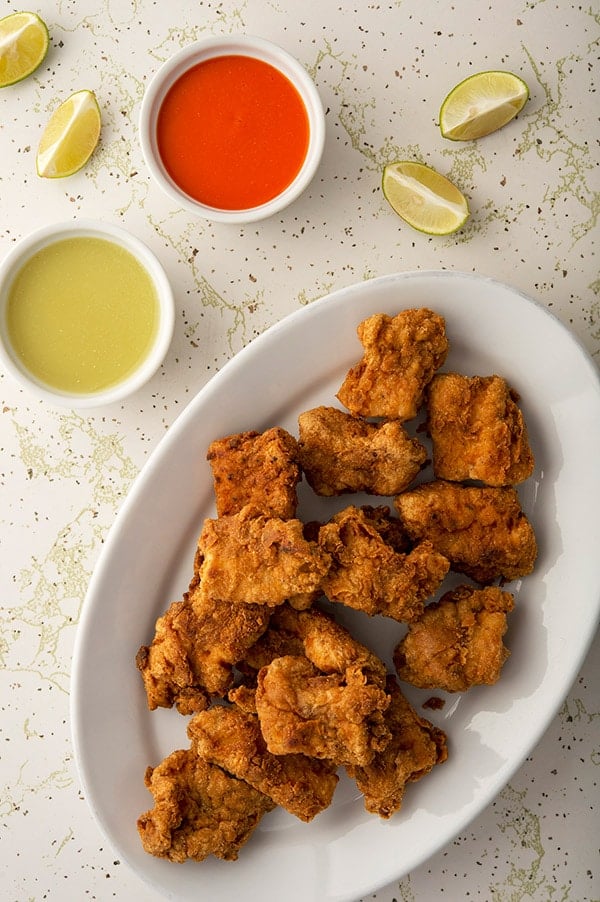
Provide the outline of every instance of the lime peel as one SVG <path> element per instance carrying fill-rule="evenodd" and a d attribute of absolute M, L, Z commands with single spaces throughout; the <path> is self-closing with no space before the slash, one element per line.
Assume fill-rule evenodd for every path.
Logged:
<path fill-rule="evenodd" d="M 48 178 L 62 178 L 76 173 L 87 163 L 98 143 L 101 127 L 101 113 L 94 92 L 85 89 L 74 93 L 55 110 L 48 122 L 41 138 L 36 158 L 36 165 L 38 176 Z"/>
<path fill-rule="evenodd" d="M 16 12 L 0 19 L 0 88 L 16 84 L 33 73 L 40 66 L 47 54 L 49 46 L 49 36 L 48 29 L 45 23 L 36 13 L 28 12 Z"/>
<path fill-rule="evenodd" d="M 454 184 L 435 170 L 421 163 L 414 161 L 397 161 L 386 166 L 383 171 L 382 188 L 384 195 L 396 213 L 406 222 L 417 230 L 427 234 L 439 236 L 451 234 L 463 226 L 470 214 L 466 198 Z"/>
<path fill-rule="evenodd" d="M 529 98 L 529 89 L 523 79 L 511 72 L 496 70 L 487 70 L 472 75 L 460 82 L 448 93 L 440 108 L 439 123 L 442 136 L 450 140 L 461 141 L 475 140 L 497 131 L 517 116 Z"/>

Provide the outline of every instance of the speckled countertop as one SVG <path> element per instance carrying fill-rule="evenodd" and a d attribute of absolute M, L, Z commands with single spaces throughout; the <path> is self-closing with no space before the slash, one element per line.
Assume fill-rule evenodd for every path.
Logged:
<path fill-rule="evenodd" d="M 107 846 L 83 798 L 73 758 L 69 718 L 69 686 L 72 651 L 85 591 L 101 545 L 123 499 L 151 450 L 193 396 L 229 358 L 272 323 L 334 289 L 394 271 L 433 269 L 475 270 L 513 284 L 549 308 L 572 329 L 595 360 L 600 359 L 600 284 L 594 239 L 598 229 L 599 168 L 598 85 L 599 14 L 597 4 L 524 0 L 424 4 L 421 0 L 344 4 L 328 0 L 158 3 L 147 0 L 61 0 L 34 4 L 50 28 L 51 48 L 45 63 L 29 80 L 0 92 L 0 256 L 37 225 L 87 216 L 120 223 L 148 243 L 163 262 L 175 290 L 177 313 L 173 345 L 159 374 L 129 401 L 88 414 L 55 409 L 26 395 L 6 374 L 0 374 L 0 665 L 0 821 L 0 898 L 17 902 L 47 899 L 157 899 Z M 136 122 L 145 84 L 161 62 L 182 45 L 201 37 L 236 32 L 259 34 L 282 45 L 302 62 L 318 85 L 327 114 L 327 142 L 322 164 L 309 190 L 283 214 L 249 227 L 231 227 L 195 220 L 174 207 L 150 181 L 140 153 Z M 597 639 L 567 698 L 538 746 L 499 796 L 466 831 L 418 869 L 372 896 L 379 902 L 480 899 L 498 902 L 584 902 L 600 898 L 597 839 L 599 647 Z M 450 176 L 469 198 L 473 216 L 459 234 L 431 239 L 404 226 L 388 207 L 379 189 L 383 164 L 401 158 L 418 158 Z M 493 137 L 462 145 L 443 141 L 436 126 L 439 104 L 451 86 L 474 71 L 507 67 L 529 83 L 532 97 L 517 120 Z M 103 112 L 101 144 L 86 169 L 65 181 L 42 181 L 35 174 L 35 153 L 41 130 L 56 102 L 83 87 L 95 90 Z M 21 8 L 5 1 L 0 16 Z"/>

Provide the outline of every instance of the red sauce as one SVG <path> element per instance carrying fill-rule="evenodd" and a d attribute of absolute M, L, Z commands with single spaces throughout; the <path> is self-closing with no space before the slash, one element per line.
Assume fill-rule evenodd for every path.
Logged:
<path fill-rule="evenodd" d="M 261 60 L 241 55 L 229 55 L 209 59 L 189 68 L 170 88 L 160 108 L 157 121 L 157 137 L 159 153 L 170 176 L 183 191 L 200 202 L 220 209 L 241 210 L 261 205 L 279 195 L 293 180 L 301 168 L 308 149 L 309 127 L 306 108 L 296 88 L 279 70 Z"/>

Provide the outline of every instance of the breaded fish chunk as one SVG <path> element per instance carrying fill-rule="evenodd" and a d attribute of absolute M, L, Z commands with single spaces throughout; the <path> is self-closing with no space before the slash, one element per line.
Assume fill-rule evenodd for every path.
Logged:
<path fill-rule="evenodd" d="M 392 317 L 385 314 L 376 314 L 362 321 L 357 328 L 358 337 L 364 348 L 363 358 L 349 370 L 336 397 L 352 414 L 370 417 L 382 417 L 404 421 L 414 418 L 420 406 L 424 391 L 436 371 L 445 361 L 448 349 L 444 318 L 427 308 L 405 310 Z"/>
<path fill-rule="evenodd" d="M 247 841 L 263 815 L 275 807 L 272 800 L 244 782 L 226 773 L 222 769 L 203 760 L 193 750 L 175 750 L 156 767 L 147 767 L 144 782 L 154 798 L 154 807 L 138 818 L 137 827 L 145 851 L 155 856 L 180 863 L 188 859 L 201 861 L 212 855 L 225 860 L 236 860 L 241 847 Z"/>
<path fill-rule="evenodd" d="M 412 544 L 401 524 L 398 517 L 392 516 L 389 506 L 385 505 L 372 506 L 370 505 L 361 505 L 360 509 L 367 519 L 370 524 L 378 531 L 383 540 L 397 552 L 407 552 L 412 548 Z"/>
<path fill-rule="evenodd" d="M 528 574 L 533 570 L 537 554 L 537 545 L 533 528 L 522 509 L 515 489 L 511 487 L 488 487 L 466 486 L 442 480 L 437 480 L 419 486 L 396 497 L 394 501 L 402 525 L 413 541 L 429 540 L 438 551 L 450 560 L 452 570 L 464 573 L 479 583 L 488 583 L 498 578 L 509 581 Z"/>
<path fill-rule="evenodd" d="M 205 520 L 198 545 L 202 560 L 199 570 L 200 586 L 203 593 L 212 598 L 234 602 L 252 603 L 275 606 L 298 595 L 303 597 L 317 589 L 330 564 L 329 556 L 315 543 L 304 539 L 302 522 L 296 519 L 285 520 L 266 516 L 248 504 L 238 514 Z"/>
<path fill-rule="evenodd" d="M 430 604 L 418 620 L 410 624 L 408 631 L 394 651 L 393 659 L 398 674 L 401 679 L 421 688 L 441 689 L 450 692 L 463 692 L 475 685 L 495 683 L 499 678 L 502 667 L 510 653 L 502 642 L 507 628 L 507 615 L 514 607 L 513 595 L 494 586 L 478 589 L 465 585 L 445 593 L 438 602 Z"/>
<path fill-rule="evenodd" d="M 304 611 L 298 611 L 285 604 L 273 611 L 268 628 L 260 639 L 247 651 L 244 662 L 256 671 L 272 662 L 276 657 L 305 655 L 322 673 L 343 673 L 349 668 L 356 668 L 362 673 L 365 681 L 373 683 L 380 688 L 385 688 L 386 668 L 382 661 L 368 648 L 353 637 L 345 627 L 335 621 L 331 615 L 317 607 Z"/>
<path fill-rule="evenodd" d="M 319 530 L 319 544 L 331 555 L 332 563 L 322 582 L 322 588 L 329 601 L 343 604 L 371 615 L 382 614 L 399 621 L 412 620 L 422 613 L 425 601 L 437 590 L 449 569 L 449 561 L 427 541 L 421 542 L 407 554 L 396 552 L 392 546 L 388 545 L 369 517 L 361 509 L 351 506 L 337 514 Z"/>
<path fill-rule="evenodd" d="M 309 484 L 318 495 L 333 496 L 348 492 L 365 492 L 376 495 L 391 496 L 403 491 L 420 471 L 427 458 L 427 451 L 419 441 L 409 436 L 399 421 L 395 420 L 381 423 L 370 423 L 333 407 L 322 406 L 304 412 L 298 417 L 299 431 L 299 456 L 301 467 Z"/>
<path fill-rule="evenodd" d="M 276 658 L 288 655 L 300 656 L 305 654 L 303 639 L 294 631 L 285 627 L 281 620 L 281 613 L 287 610 L 288 605 L 283 605 L 274 610 L 269 623 L 269 627 L 253 646 L 249 648 L 239 666 L 240 671 L 247 676 L 255 679 L 258 672 L 261 668 L 268 665 Z"/>
<path fill-rule="evenodd" d="M 295 516 L 298 501 L 296 487 L 301 477 L 296 439 L 281 427 L 273 427 L 264 432 L 248 431 L 230 435 L 216 440 L 209 445 L 207 457 L 212 470 L 217 512 L 219 516 L 235 514 L 249 503 L 267 516 L 288 519 Z"/>
<path fill-rule="evenodd" d="M 455 481 L 478 480 L 490 486 L 515 485 L 527 479 L 533 471 L 534 461 L 522 412 L 518 405 L 518 396 L 499 375 L 467 377 L 456 373 L 436 374 L 427 390 L 428 430 L 432 441 L 434 474 L 438 478 Z"/>
<path fill-rule="evenodd" d="M 346 767 L 348 775 L 355 780 L 359 790 L 363 793 L 365 809 L 386 819 L 400 809 L 408 783 L 420 780 L 436 766 L 448 758 L 446 734 L 425 719 L 419 716 L 402 693 L 394 678 L 389 676 L 386 690 L 392 699 L 384 717 L 393 738 L 384 750 L 376 753 L 371 763 L 363 767 L 351 766 Z"/>
<path fill-rule="evenodd" d="M 247 670 L 257 683 L 256 694 L 248 686 L 232 691 L 229 697 L 241 702 L 246 711 L 256 710 L 269 751 L 276 755 L 300 753 L 317 758 L 329 758 L 338 764 L 348 760 L 367 759 L 390 739 L 382 714 L 389 701 L 385 692 L 386 666 L 375 654 L 359 642 L 329 614 L 316 607 L 301 612 L 285 604 L 273 611 L 268 629 L 249 651 L 240 667 Z"/>
<path fill-rule="evenodd" d="M 173 603 L 162 617 L 157 620 L 154 637 L 150 646 L 142 646 L 136 655 L 136 664 L 142 675 L 149 709 L 176 706 L 181 714 L 190 714 L 206 708 L 211 695 L 224 696 L 233 681 L 233 667 L 268 627 L 270 609 L 262 605 L 242 605 L 203 596 L 197 583 L 194 589 L 180 601 Z"/>
<path fill-rule="evenodd" d="M 348 667 L 342 672 L 323 673 L 305 656 L 286 656 L 277 658 L 259 671 L 256 693 L 256 707 L 262 732 L 269 750 L 276 755 L 299 753 L 310 757 L 328 759 L 338 764 L 351 765 L 364 765 L 370 762 L 376 752 L 385 748 L 391 737 L 383 717 L 390 699 L 384 689 L 367 681 L 360 667 Z"/>
<path fill-rule="evenodd" d="M 303 821 L 308 822 L 330 805 L 338 780 L 335 766 L 330 762 L 310 758 L 302 754 L 273 755 L 268 750 L 256 715 L 247 713 L 233 706 L 215 706 L 194 716 L 188 726 L 188 735 L 192 742 L 192 747 L 199 756 L 252 786 Z"/>

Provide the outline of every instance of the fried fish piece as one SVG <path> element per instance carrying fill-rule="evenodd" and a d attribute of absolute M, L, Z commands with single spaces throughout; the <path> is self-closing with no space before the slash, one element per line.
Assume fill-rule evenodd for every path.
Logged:
<path fill-rule="evenodd" d="M 511 487 L 489 487 L 467 486 L 442 480 L 436 480 L 419 486 L 396 497 L 394 503 L 403 526 L 413 541 L 429 540 L 438 551 L 450 560 L 452 570 L 464 573 L 479 583 L 488 583 L 499 577 L 509 581 L 528 574 L 533 570 L 537 554 L 537 544 L 533 528 L 522 509 L 515 489 Z"/>
<path fill-rule="evenodd" d="M 385 689 L 386 666 L 369 648 L 358 641 L 328 613 L 317 607 L 304 611 L 297 611 L 285 603 L 272 613 L 268 628 L 260 639 L 247 652 L 244 661 L 257 671 L 278 657 L 305 655 L 322 673 L 343 673 L 349 668 L 356 668 L 362 673 L 365 681 Z"/>
<path fill-rule="evenodd" d="M 382 715 L 389 701 L 385 692 L 386 666 L 369 648 L 359 642 L 329 614 L 316 607 L 306 611 L 298 611 L 285 604 L 273 611 L 268 629 L 247 654 L 242 665 L 254 675 L 257 685 L 255 696 L 247 686 L 229 696 L 239 700 L 246 710 L 256 708 L 268 749 L 274 754 L 302 753 L 317 758 L 330 758 L 338 763 L 348 760 L 367 759 L 390 739 Z"/>
<path fill-rule="evenodd" d="M 364 765 L 370 762 L 376 752 L 384 748 L 391 738 L 384 719 L 384 713 L 390 701 L 385 690 L 367 680 L 361 668 L 356 666 L 347 667 L 343 672 L 322 673 L 306 656 L 285 656 L 277 658 L 259 671 L 256 693 L 256 707 L 262 732 L 269 750 L 276 755 L 299 753 L 313 758 L 328 759 L 338 764 L 351 765 Z"/>
<path fill-rule="evenodd" d="M 389 506 L 385 505 L 372 506 L 370 505 L 361 505 L 360 509 L 371 525 L 377 530 L 384 541 L 398 553 L 403 553 L 411 550 L 412 544 L 408 536 L 403 528 L 399 518 L 392 515 Z"/>
<path fill-rule="evenodd" d="M 163 616 L 157 620 L 152 644 L 140 648 L 136 657 L 136 664 L 143 677 L 149 710 L 176 705 L 180 713 L 189 714 L 205 709 L 211 695 L 223 696 L 231 686 L 233 665 L 242 660 L 246 652 L 266 630 L 269 620 L 270 609 L 262 605 L 243 605 L 212 599 L 202 594 L 197 582 L 181 601 L 174 602 Z"/>
<path fill-rule="evenodd" d="M 298 461 L 298 448 L 296 439 L 283 428 L 273 427 L 261 433 L 253 430 L 230 435 L 216 440 L 209 445 L 207 457 L 212 470 L 218 517 L 235 514 L 249 503 L 265 515 L 289 520 L 295 516 L 298 501 L 296 487 L 301 477 Z"/>
<path fill-rule="evenodd" d="M 363 358 L 349 370 L 336 397 L 352 414 L 370 417 L 382 417 L 404 421 L 415 418 L 422 401 L 424 390 L 436 371 L 445 361 L 448 349 L 444 318 L 427 308 L 403 310 L 394 317 L 383 314 L 376 314 L 362 321 L 357 328 L 358 337 L 364 348 Z"/>
<path fill-rule="evenodd" d="M 363 793 L 366 810 L 386 820 L 401 807 L 407 784 L 419 780 L 431 771 L 433 767 L 447 760 L 447 739 L 445 733 L 425 719 L 419 716 L 402 693 L 395 679 L 390 676 L 386 687 L 391 700 L 385 716 L 392 738 L 384 750 L 377 752 L 371 763 L 363 767 L 351 766 L 346 767 L 348 775 L 355 780 L 359 790 Z"/>
<path fill-rule="evenodd" d="M 303 821 L 308 822 L 330 805 L 338 780 L 335 765 L 329 762 L 310 758 L 302 754 L 275 755 L 268 751 L 257 716 L 243 711 L 233 705 L 213 707 L 194 716 L 188 726 L 188 735 L 192 742 L 192 747 L 199 756 L 236 777 L 243 780 Z"/>
<path fill-rule="evenodd" d="M 421 542 L 407 554 L 397 553 L 384 539 L 371 519 L 359 508 L 350 506 L 334 516 L 319 532 L 319 544 L 331 555 L 332 563 L 322 582 L 322 588 L 329 601 L 343 604 L 371 615 L 382 614 L 399 621 L 412 620 L 422 613 L 425 601 L 437 590 L 449 569 L 449 561 L 427 541 Z"/>
<path fill-rule="evenodd" d="M 261 668 L 268 665 L 276 658 L 288 655 L 305 655 L 304 642 L 297 630 L 296 621 L 292 624 L 286 623 L 286 618 L 282 618 L 282 613 L 287 610 L 287 605 L 283 605 L 274 610 L 269 622 L 269 627 L 265 632 L 247 651 L 239 665 L 240 670 L 244 673 L 255 677 Z"/>
<path fill-rule="evenodd" d="M 201 591 L 210 597 L 229 601 L 277 606 L 287 599 L 300 596 L 302 602 L 317 589 L 330 564 L 329 556 L 315 543 L 306 540 L 303 535 L 303 524 L 297 519 L 284 520 L 265 516 L 248 504 L 238 514 L 205 520 L 198 544 L 202 557 L 199 573 Z"/>
<path fill-rule="evenodd" d="M 398 420 L 376 423 L 371 423 L 333 407 L 322 406 L 304 412 L 298 417 L 299 433 L 299 456 L 301 467 L 309 484 L 318 495 L 332 496 L 350 492 L 365 492 L 376 495 L 391 496 L 402 492 L 419 473 L 427 458 L 427 451 L 417 439 L 411 438 Z"/>
<path fill-rule="evenodd" d="M 256 703 L 255 699 L 256 689 L 250 685 L 245 683 L 241 683 L 230 689 L 227 695 L 228 700 L 240 710 L 248 714 L 252 714 L 256 715 Z"/>
<path fill-rule="evenodd" d="M 399 678 L 421 688 L 441 689 L 451 692 L 463 692 L 475 685 L 495 683 L 499 678 L 502 667 L 510 653 L 502 642 L 507 628 L 507 615 L 514 607 L 513 595 L 494 586 L 477 589 L 465 584 L 444 594 L 440 600 L 429 605 L 418 620 L 410 624 L 407 633 L 394 650 L 393 659 Z"/>
<path fill-rule="evenodd" d="M 434 377 L 427 390 L 427 423 L 432 442 L 434 472 L 436 477 L 459 482 L 471 479 L 493 486 L 515 485 L 527 479 L 533 471 L 534 461 L 522 412 L 518 405 L 519 397 L 499 375 L 469 377 L 455 373 L 443 373 Z"/>
<path fill-rule="evenodd" d="M 203 760 L 191 749 L 174 751 L 157 766 L 147 768 L 144 782 L 154 798 L 154 807 L 137 818 L 137 827 L 145 851 L 157 857 L 180 863 L 188 859 L 201 861 L 212 855 L 225 860 L 236 860 L 240 849 L 250 836 L 264 814 L 276 808 L 273 801 L 246 783 L 226 773 L 220 768 Z"/>

